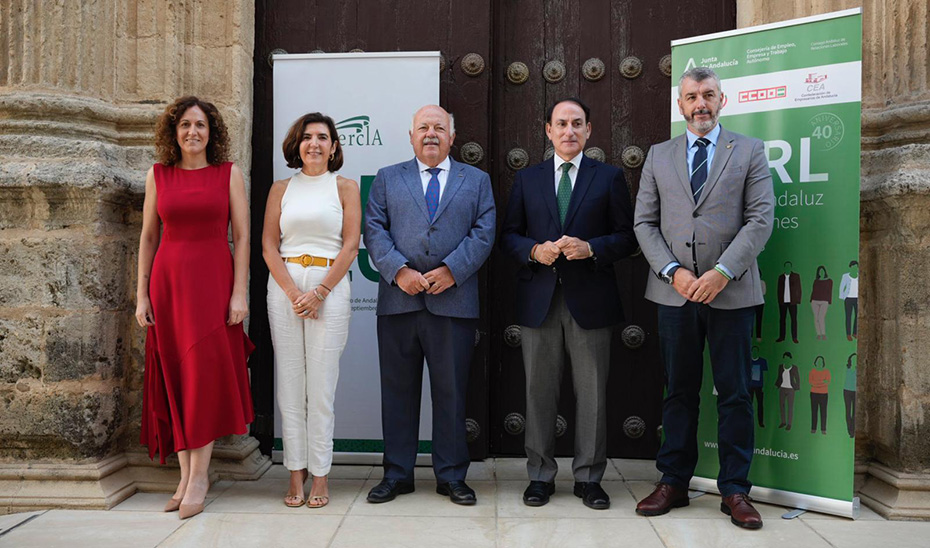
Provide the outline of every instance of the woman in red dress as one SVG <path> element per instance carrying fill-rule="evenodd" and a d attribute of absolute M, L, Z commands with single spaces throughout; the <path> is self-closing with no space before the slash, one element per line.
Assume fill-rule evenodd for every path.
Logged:
<path fill-rule="evenodd" d="M 141 442 L 149 447 L 150 459 L 158 452 L 162 464 L 171 452 L 177 452 L 181 470 L 180 483 L 164 511 L 180 510 L 181 520 L 200 513 L 209 486 L 208 471 L 214 441 L 222 435 L 245 434 L 254 417 L 246 361 L 253 346 L 240 325 L 248 313 L 246 298 L 249 261 L 247 201 L 242 171 L 227 160 L 228 140 L 226 128 L 216 107 L 195 97 L 181 97 L 166 108 L 156 127 L 156 149 L 159 161 L 147 173 L 139 253 L 136 319 L 147 331 Z M 228 230 L 231 223 L 234 252 L 229 253 Z"/>

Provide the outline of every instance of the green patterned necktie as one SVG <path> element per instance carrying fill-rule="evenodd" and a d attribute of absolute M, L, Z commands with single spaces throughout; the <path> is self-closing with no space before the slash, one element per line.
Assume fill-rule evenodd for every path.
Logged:
<path fill-rule="evenodd" d="M 562 172 L 557 191 L 557 201 L 560 219 L 564 228 L 565 220 L 571 197 L 572 190 L 569 172 L 572 166 L 571 162 L 566 162 L 561 165 Z"/>

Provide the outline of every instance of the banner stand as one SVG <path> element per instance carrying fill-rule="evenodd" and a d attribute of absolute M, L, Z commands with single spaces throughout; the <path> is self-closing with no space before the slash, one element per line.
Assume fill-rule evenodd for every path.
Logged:
<path fill-rule="evenodd" d="M 755 307 L 751 363 L 746 364 L 750 377 L 755 447 L 749 478 L 753 485 L 750 495 L 758 501 L 852 518 L 859 516 L 859 499 L 854 496 L 855 439 L 858 321 L 862 34 L 862 8 L 672 41 L 671 135 L 678 136 L 687 130 L 678 107 L 678 75 L 697 66 L 709 67 L 719 75 L 724 99 L 719 121 L 726 129 L 763 140 L 774 187 L 775 207 L 773 232 L 758 260 L 765 303 Z M 698 430 L 698 461 L 691 487 L 717 493 L 716 478 L 719 472 L 716 399 L 712 369 L 706 353 Z"/>

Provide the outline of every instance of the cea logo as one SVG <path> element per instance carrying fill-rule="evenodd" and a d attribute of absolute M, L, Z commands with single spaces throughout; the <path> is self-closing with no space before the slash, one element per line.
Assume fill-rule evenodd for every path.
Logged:
<path fill-rule="evenodd" d="M 339 135 L 340 144 L 347 147 L 352 146 L 383 146 L 382 140 L 378 129 L 372 129 L 369 116 L 365 115 L 361 115 L 348 118 L 337 123 L 336 128 Z"/>

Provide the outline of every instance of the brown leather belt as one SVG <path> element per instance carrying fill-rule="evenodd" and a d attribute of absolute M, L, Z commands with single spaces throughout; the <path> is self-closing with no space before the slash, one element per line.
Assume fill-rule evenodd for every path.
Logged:
<path fill-rule="evenodd" d="M 334 263 L 334 259 L 331 259 L 304 254 L 298 257 L 291 257 L 283 258 L 284 261 L 288 263 L 294 263 L 299 264 L 304 267 L 317 266 L 322 267 L 326 267 L 330 266 Z"/>

